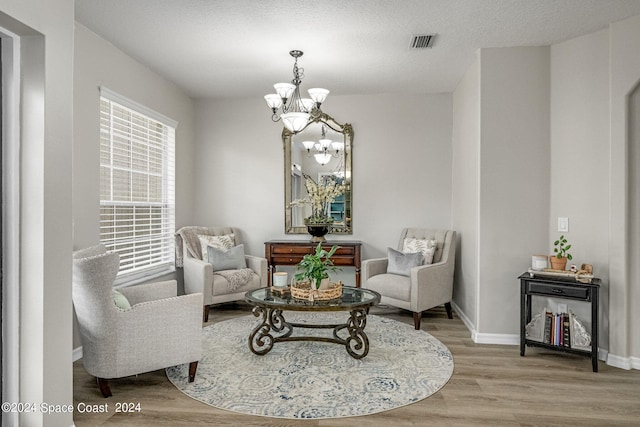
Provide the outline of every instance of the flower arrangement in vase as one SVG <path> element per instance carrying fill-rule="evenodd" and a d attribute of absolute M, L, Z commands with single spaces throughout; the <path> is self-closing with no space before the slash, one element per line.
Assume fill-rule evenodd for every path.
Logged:
<path fill-rule="evenodd" d="M 316 242 L 321 242 L 325 241 L 324 235 L 328 233 L 331 225 L 334 220 L 329 214 L 329 207 L 331 202 L 344 193 L 346 187 L 342 184 L 339 184 L 335 176 L 331 175 L 325 175 L 321 177 L 317 183 L 308 174 L 303 174 L 307 193 L 307 198 L 294 200 L 289 206 L 299 206 L 307 204 L 311 205 L 311 215 L 305 218 L 304 222 L 307 227 L 309 233 L 314 237 L 312 241 Z"/>

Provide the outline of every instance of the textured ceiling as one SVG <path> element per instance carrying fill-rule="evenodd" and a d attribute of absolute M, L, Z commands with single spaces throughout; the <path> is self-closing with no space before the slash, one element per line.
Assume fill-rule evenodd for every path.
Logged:
<path fill-rule="evenodd" d="M 640 14 L 640 0 L 324 0 L 320 1 L 276 0 L 75 0 L 76 20 L 142 63 L 179 85 L 192 97 L 251 97 L 273 92 L 272 83 L 291 80 L 293 60 L 288 53 L 292 49 L 304 50 L 304 55 L 298 64 L 306 70 L 302 88 L 325 87 L 337 95 L 371 93 L 427 93 L 452 92 L 473 60 L 476 50 L 483 47 L 538 46 L 549 45 L 606 28 L 609 23 Z M 436 32 L 437 38 L 433 48 L 416 51 L 409 50 L 411 35 Z"/>

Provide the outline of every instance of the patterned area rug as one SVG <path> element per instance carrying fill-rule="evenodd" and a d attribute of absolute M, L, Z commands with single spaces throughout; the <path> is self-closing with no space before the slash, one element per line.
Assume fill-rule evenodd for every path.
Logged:
<path fill-rule="evenodd" d="M 368 415 L 411 404 L 428 397 L 444 386 L 452 375 L 454 365 L 451 353 L 442 343 L 424 331 L 417 331 L 410 325 L 375 315 L 368 316 L 365 331 L 369 337 L 370 349 L 368 355 L 359 361 L 349 356 L 344 346 L 332 343 L 314 342 L 287 342 L 275 343 L 273 349 L 263 357 L 253 354 L 248 347 L 249 334 L 258 321 L 252 314 L 212 325 L 203 329 L 203 349 L 194 383 L 187 382 L 188 364 L 165 369 L 169 380 L 179 389 L 192 398 L 215 407 L 244 414 L 293 419 L 317 419 Z M 286 321 L 301 323 L 339 323 L 347 319 L 348 313 L 308 313 L 284 312 Z M 311 335 L 331 336 L 331 329 L 299 329 L 294 330 L 294 336 Z"/>

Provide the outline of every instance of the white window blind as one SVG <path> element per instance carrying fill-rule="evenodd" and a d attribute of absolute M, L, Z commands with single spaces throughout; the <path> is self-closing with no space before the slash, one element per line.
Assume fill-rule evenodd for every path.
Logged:
<path fill-rule="evenodd" d="M 175 225 L 175 122 L 149 110 L 102 87 L 100 102 L 101 109 L 100 118 L 100 240 L 107 248 L 120 254 L 120 269 L 117 282 L 133 281 L 141 277 L 159 274 L 173 270 L 175 257 L 174 237 Z"/>

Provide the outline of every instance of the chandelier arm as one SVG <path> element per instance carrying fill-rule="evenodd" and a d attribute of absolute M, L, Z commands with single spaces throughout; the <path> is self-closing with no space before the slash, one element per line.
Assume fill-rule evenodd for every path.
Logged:
<path fill-rule="evenodd" d="M 304 98 L 304 103 L 300 91 L 300 86 L 304 77 L 304 68 L 298 66 L 298 58 L 302 56 L 303 52 L 299 50 L 293 50 L 288 53 L 294 58 L 293 70 L 293 78 L 290 84 L 294 86 L 293 91 L 289 96 L 291 87 L 287 84 L 275 84 L 276 92 L 281 96 L 281 102 L 278 108 L 272 108 L 273 112 L 272 121 L 276 122 L 280 120 L 283 115 L 288 115 L 282 119 L 286 129 L 289 128 L 293 133 L 297 133 L 305 129 L 311 120 L 315 122 L 319 120 L 325 115 L 320 108 L 321 102 L 318 102 L 318 95 L 320 101 L 324 100 L 329 91 L 325 89 L 314 89 L 316 95 L 311 95 L 311 99 Z M 271 99 L 269 94 L 265 97 L 267 104 L 271 107 L 278 104 L 277 100 Z M 278 110 L 281 110 L 280 117 L 278 117 Z M 289 97 L 282 97 L 286 94 Z M 294 113 L 304 113 L 302 114 L 292 114 Z M 315 102 L 309 102 L 313 99 Z"/>

